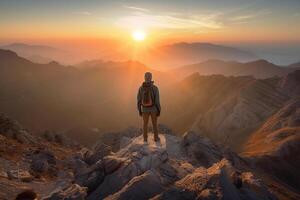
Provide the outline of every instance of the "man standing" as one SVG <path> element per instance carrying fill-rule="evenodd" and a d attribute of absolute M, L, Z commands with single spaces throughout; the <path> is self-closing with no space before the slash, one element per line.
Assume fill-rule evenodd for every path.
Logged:
<path fill-rule="evenodd" d="M 151 117 L 152 125 L 153 125 L 154 139 L 155 141 L 159 141 L 160 139 L 158 135 L 157 119 L 160 115 L 161 107 L 160 108 L 159 92 L 158 88 L 154 85 L 154 81 L 152 81 L 152 75 L 150 72 L 146 72 L 144 78 L 145 78 L 145 82 L 143 82 L 142 86 L 139 88 L 137 98 L 137 105 L 139 113 L 139 115 L 143 117 L 143 130 L 144 142 L 147 142 L 148 134 L 148 125 L 149 117 Z"/>

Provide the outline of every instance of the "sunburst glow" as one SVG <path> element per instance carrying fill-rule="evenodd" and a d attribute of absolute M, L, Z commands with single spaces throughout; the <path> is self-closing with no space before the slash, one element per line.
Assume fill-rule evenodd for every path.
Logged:
<path fill-rule="evenodd" d="M 147 36 L 145 32 L 141 30 L 136 30 L 132 32 L 132 36 L 133 40 L 140 42 L 141 41 L 145 40 Z"/>

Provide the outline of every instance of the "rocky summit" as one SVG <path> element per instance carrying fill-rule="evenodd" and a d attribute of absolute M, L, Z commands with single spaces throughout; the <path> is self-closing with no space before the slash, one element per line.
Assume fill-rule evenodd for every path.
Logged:
<path fill-rule="evenodd" d="M 20 142 L 17 137 L 12 137 L 6 133 L 13 130 L 20 135 L 25 133 L 21 126 L 12 126 L 12 121 L 5 117 L 2 124 L 10 124 L 6 129 L 2 129 L 0 151 L 1 159 L 0 172 L 0 199 L 13 199 L 76 200 L 85 199 L 89 200 L 110 199 L 132 199 L 136 200 L 149 199 L 252 199 L 277 199 L 278 194 L 264 180 L 261 175 L 254 170 L 249 161 L 242 158 L 230 150 L 213 143 L 210 139 L 203 136 L 198 132 L 189 131 L 180 136 L 172 134 L 160 134 L 160 142 L 154 142 L 153 134 L 149 133 L 148 142 L 144 142 L 139 128 L 132 128 L 119 132 L 120 140 L 113 145 L 119 145 L 116 151 L 108 145 L 100 141 L 91 149 L 77 145 L 70 145 L 64 142 L 57 142 L 41 136 L 32 135 L 26 131 L 26 136 L 35 142 Z"/>
<path fill-rule="evenodd" d="M 85 176 L 85 180 L 93 179 L 95 173 L 101 174 L 98 178 L 99 182 L 88 182 L 83 185 L 92 189 L 88 191 L 87 199 L 159 199 L 277 199 L 267 188 L 262 181 L 247 169 L 245 161 L 237 156 L 233 159 L 225 150 L 220 149 L 209 140 L 201 136 L 194 132 L 187 132 L 182 138 L 171 135 L 160 135 L 160 142 L 154 142 L 152 133 L 148 142 L 144 142 L 142 136 L 131 139 L 128 144 L 115 153 L 105 157 L 94 165 L 89 167 L 87 171 L 77 177 L 79 181 L 81 176 Z M 206 162 L 215 162 L 211 166 L 207 167 L 204 166 L 211 164 Z M 201 150 L 205 150 L 201 155 Z"/>

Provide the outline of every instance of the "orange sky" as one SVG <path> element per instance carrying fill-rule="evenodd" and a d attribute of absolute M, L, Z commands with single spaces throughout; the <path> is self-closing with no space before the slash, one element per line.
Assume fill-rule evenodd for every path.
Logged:
<path fill-rule="evenodd" d="M 132 42 L 131 34 L 135 29 L 140 29 L 146 32 L 148 36 L 145 43 L 153 45 L 171 42 L 188 41 L 202 41 L 206 42 L 223 41 L 300 41 L 300 2 L 295 0 L 280 1 L 276 0 L 256 1 L 230 0 L 221 2 L 204 0 L 196 1 L 188 0 L 184 3 L 180 1 L 141 1 L 137 2 L 123 1 L 106 2 L 97 0 L 85 1 L 56 1 L 47 1 L 43 0 L 37 1 L 23 0 L 25 1 L 3 0 L 0 4 L 0 18 L 1 28 L 0 43 L 17 42 L 43 42 L 51 43 L 61 41 L 83 41 L 104 39 L 110 41 Z"/>

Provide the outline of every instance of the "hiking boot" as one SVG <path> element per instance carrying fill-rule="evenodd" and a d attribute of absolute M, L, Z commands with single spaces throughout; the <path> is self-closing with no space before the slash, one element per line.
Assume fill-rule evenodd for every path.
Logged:
<path fill-rule="evenodd" d="M 144 138 L 144 143 L 147 143 L 147 138 Z"/>

